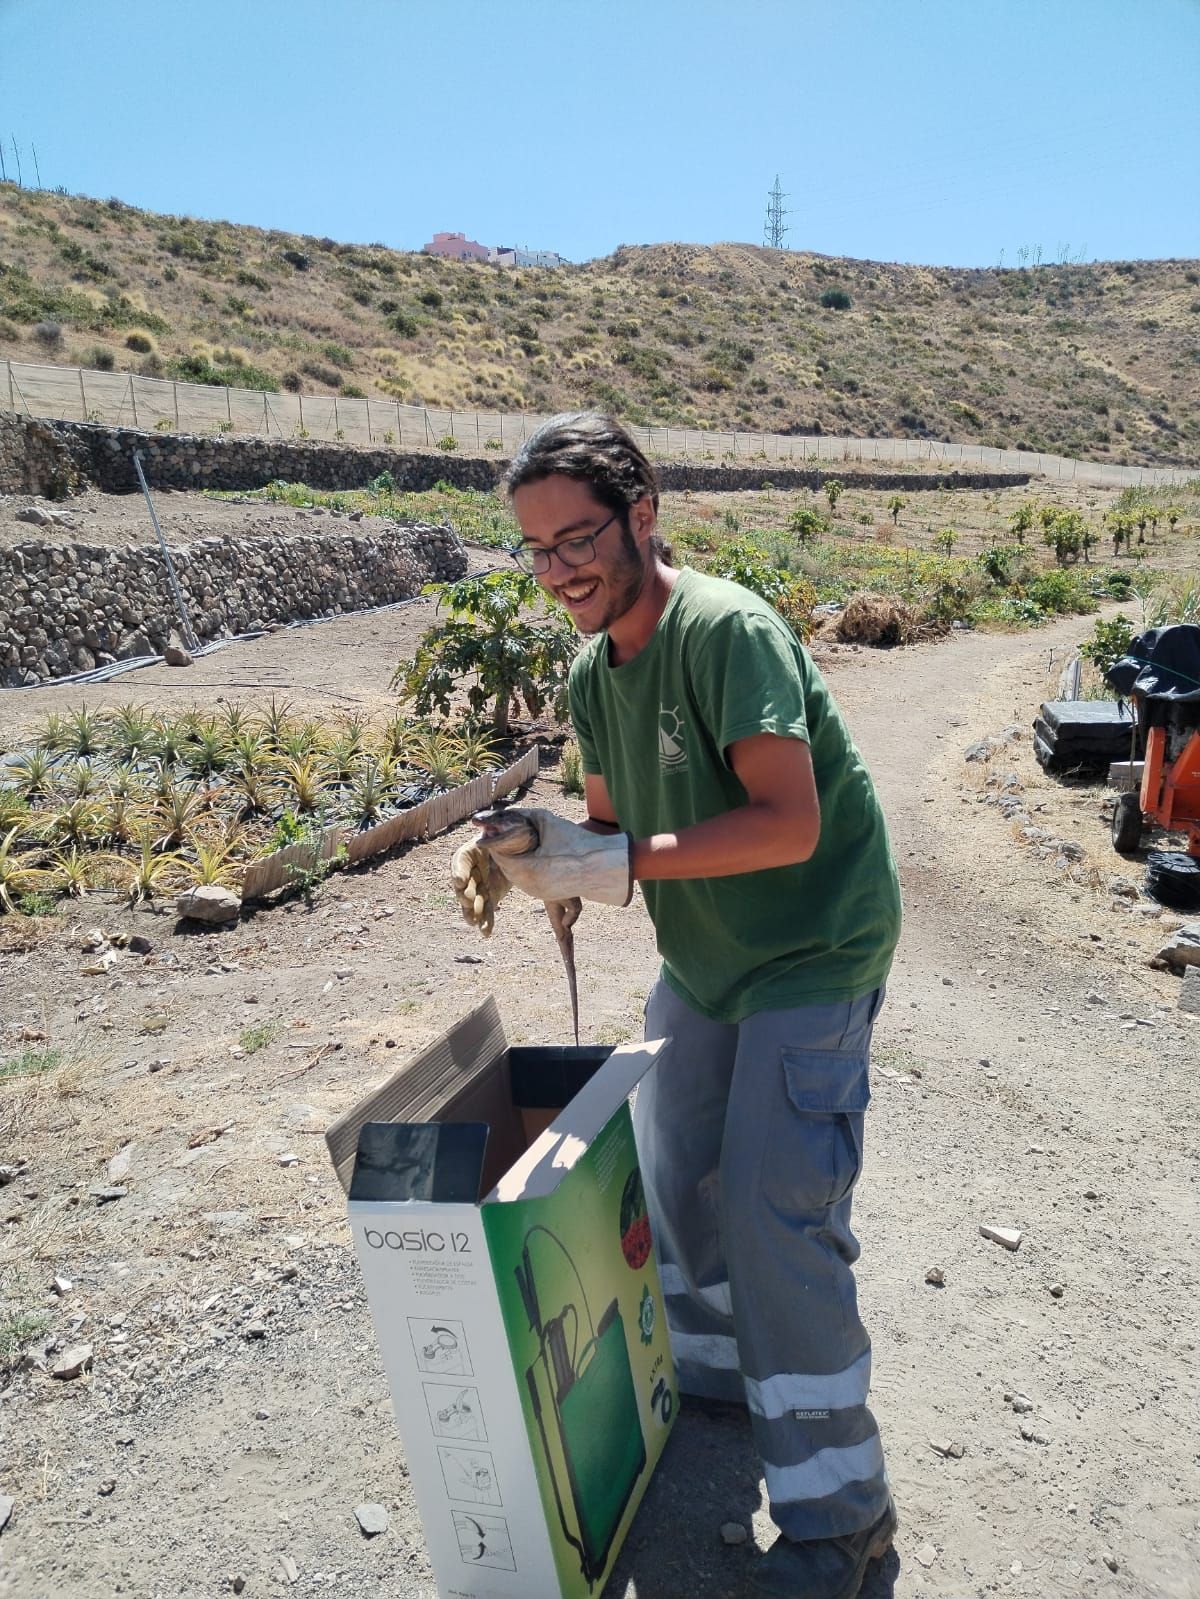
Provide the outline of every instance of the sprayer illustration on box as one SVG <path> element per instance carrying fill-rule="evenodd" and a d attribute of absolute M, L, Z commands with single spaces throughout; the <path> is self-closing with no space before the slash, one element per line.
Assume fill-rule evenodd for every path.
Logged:
<path fill-rule="evenodd" d="M 557 1512 L 564 1536 L 579 1555 L 583 1573 L 590 1587 L 604 1571 L 611 1543 L 635 1484 L 647 1462 L 624 1327 L 615 1296 L 594 1324 L 583 1283 L 573 1260 L 555 1232 L 537 1224 L 527 1232 L 516 1278 L 530 1326 L 539 1343 L 538 1358 L 526 1368 L 525 1379 L 554 1490 Z M 558 1313 L 543 1319 L 529 1245 L 539 1234 L 563 1252 L 576 1277 L 589 1335 L 581 1346 L 581 1315 L 574 1301 L 566 1303 Z M 576 1529 L 573 1533 L 556 1467 L 562 1461 Z M 553 1449 L 547 1426 L 547 1403 L 555 1432 Z"/>
<path fill-rule="evenodd" d="M 490 1001 L 329 1130 L 330 1149 L 348 1190 L 352 1226 L 440 1594 L 450 1599 L 597 1599 L 666 1442 L 675 1409 L 675 1376 L 628 1104 L 630 1093 L 664 1046 L 507 1047 Z"/>

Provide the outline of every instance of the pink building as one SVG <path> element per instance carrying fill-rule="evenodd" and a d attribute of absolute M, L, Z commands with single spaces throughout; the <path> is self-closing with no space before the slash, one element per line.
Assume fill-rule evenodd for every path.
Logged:
<path fill-rule="evenodd" d="M 490 252 L 487 247 L 466 238 L 463 232 L 435 232 L 431 241 L 423 247 L 423 252 L 450 259 L 488 261 Z"/>

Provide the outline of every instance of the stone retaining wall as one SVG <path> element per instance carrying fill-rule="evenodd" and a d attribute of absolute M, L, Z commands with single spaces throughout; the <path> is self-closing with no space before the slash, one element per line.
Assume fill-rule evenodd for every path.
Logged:
<path fill-rule="evenodd" d="M 151 488 L 238 490 L 260 487 L 279 478 L 327 490 L 360 488 L 386 470 L 401 490 L 427 490 L 441 479 L 459 488 L 493 489 L 508 464 L 502 459 L 352 447 L 340 444 L 228 435 L 204 436 L 152 432 L 87 423 L 41 422 L 0 414 L 0 493 L 34 492 L 58 498 L 70 488 L 51 486 L 85 478 L 104 492 L 124 492 L 138 488 L 132 456 L 139 449 Z M 944 487 L 990 489 L 1028 483 L 1030 474 L 947 471 L 941 474 L 840 467 L 793 469 L 766 460 L 752 465 L 729 466 L 687 462 L 661 465 L 658 470 L 665 491 L 759 490 L 766 481 L 778 488 L 818 488 L 831 477 L 850 487 L 917 492 Z"/>
<path fill-rule="evenodd" d="M 194 629 L 201 642 L 291 620 L 350 612 L 415 596 L 426 582 L 454 580 L 467 572 L 466 550 L 451 528 L 414 524 L 372 535 L 335 533 L 243 539 L 211 538 L 169 549 Z M 160 651 L 179 624 L 163 559 L 157 548 L 28 543 L 0 549 L 0 686 L 17 687 Z"/>

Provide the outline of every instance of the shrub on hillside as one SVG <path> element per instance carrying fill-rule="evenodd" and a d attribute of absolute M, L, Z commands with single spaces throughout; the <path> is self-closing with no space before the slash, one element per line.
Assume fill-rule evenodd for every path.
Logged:
<path fill-rule="evenodd" d="M 153 342 L 145 333 L 133 332 L 128 335 L 125 341 L 126 348 L 136 353 L 147 354 L 153 350 Z"/>
<path fill-rule="evenodd" d="M 48 321 L 40 321 L 33 327 L 33 334 L 35 339 L 48 349 L 56 349 L 61 346 L 63 335 L 61 325 L 56 322 Z"/>
<path fill-rule="evenodd" d="M 821 294 L 820 303 L 823 308 L 834 310 L 847 310 L 851 308 L 852 303 L 850 295 L 844 290 L 838 289 L 828 289 Z"/>

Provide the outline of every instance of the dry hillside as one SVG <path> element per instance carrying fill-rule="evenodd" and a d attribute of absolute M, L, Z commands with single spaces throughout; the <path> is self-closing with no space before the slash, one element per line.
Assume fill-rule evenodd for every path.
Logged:
<path fill-rule="evenodd" d="M 917 436 L 1040 449 L 1121 463 L 1200 464 L 1200 263 L 1169 261 L 1052 265 L 999 271 L 902 266 L 773 251 L 747 245 L 622 247 L 609 257 L 562 269 L 513 271 L 203 220 L 0 184 L 0 356 L 150 372 L 246 386 L 377 395 L 458 408 L 546 410 L 595 402 L 631 419 L 800 432 Z"/>

